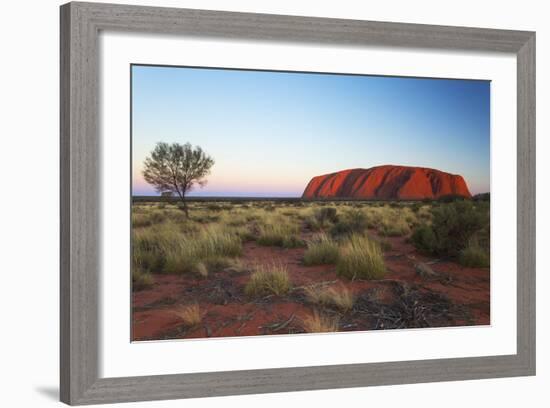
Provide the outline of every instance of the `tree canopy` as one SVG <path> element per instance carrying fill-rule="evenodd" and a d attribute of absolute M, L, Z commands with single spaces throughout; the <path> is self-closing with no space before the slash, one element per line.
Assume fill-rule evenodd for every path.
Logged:
<path fill-rule="evenodd" d="M 206 178 L 210 173 L 211 168 L 214 164 L 214 160 L 208 155 L 198 146 L 193 147 L 190 143 L 181 144 L 177 143 L 167 144 L 169 143 L 159 142 L 144 162 L 143 176 L 146 182 L 154 186 L 157 192 L 161 193 L 167 191 L 171 191 L 178 196 L 185 204 L 185 195 L 197 185 L 203 187 L 207 182 Z"/>

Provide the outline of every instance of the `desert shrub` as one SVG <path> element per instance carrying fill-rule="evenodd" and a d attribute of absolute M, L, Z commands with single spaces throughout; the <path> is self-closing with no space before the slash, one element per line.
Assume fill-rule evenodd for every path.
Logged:
<path fill-rule="evenodd" d="M 437 201 L 441 203 L 450 203 L 458 201 L 464 201 L 465 199 L 465 197 L 460 195 L 452 194 L 446 194 L 448 195 L 444 195 L 438 198 Z"/>
<path fill-rule="evenodd" d="M 182 320 L 185 326 L 190 327 L 198 326 L 201 322 L 202 318 L 199 305 L 197 304 L 191 304 L 193 305 L 181 306 L 173 311 L 173 314 L 177 316 L 181 320 Z"/>
<path fill-rule="evenodd" d="M 461 265 L 469 267 L 479 267 L 484 268 L 489 267 L 490 263 L 490 258 L 489 253 L 478 244 L 476 240 L 471 240 L 467 247 L 460 251 L 459 257 L 459 261 Z"/>
<path fill-rule="evenodd" d="M 325 234 L 321 234 L 314 240 L 308 242 L 307 249 L 304 254 L 304 264 L 309 266 L 310 265 L 333 264 L 337 262 L 339 254 L 339 248 L 336 242 L 335 242 Z"/>
<path fill-rule="evenodd" d="M 316 210 L 315 210 L 314 214 L 315 218 L 320 222 L 318 223 L 324 224 L 328 222 L 332 223 L 337 222 L 338 218 L 337 209 L 333 207 L 322 207 Z"/>
<path fill-rule="evenodd" d="M 306 296 L 310 302 L 325 306 L 331 306 L 336 308 L 343 312 L 349 311 L 353 307 L 354 301 L 353 295 L 344 285 L 339 288 L 333 287 L 311 286 L 305 289 Z"/>
<path fill-rule="evenodd" d="M 331 226 L 334 223 L 338 221 L 338 213 L 336 208 L 332 207 L 327 207 L 324 206 L 314 209 L 308 216 L 304 217 L 305 225 L 313 231 L 317 231 L 324 230 Z"/>
<path fill-rule="evenodd" d="M 484 201 L 489 202 L 490 200 L 490 193 L 481 193 L 473 196 L 473 200 L 476 201 Z"/>
<path fill-rule="evenodd" d="M 470 239 L 477 233 L 488 228 L 489 222 L 489 212 L 487 206 L 476 206 L 470 201 L 463 200 L 437 206 L 432 209 L 432 222 L 431 226 L 424 225 L 417 228 L 411 240 L 418 248 L 426 252 L 436 254 L 454 256 L 467 246 Z M 420 228 L 422 232 L 417 232 Z M 427 231 L 431 228 L 431 233 Z"/>
<path fill-rule="evenodd" d="M 432 217 L 431 208 L 429 205 L 421 205 L 419 209 L 416 214 L 417 218 L 417 220 L 421 220 L 425 222 L 431 222 Z"/>
<path fill-rule="evenodd" d="M 342 248 L 340 257 L 336 265 L 336 271 L 339 276 L 343 276 L 349 279 L 380 279 L 384 277 L 386 273 L 386 269 L 381 249 L 379 244 L 365 236 L 353 234 Z"/>
<path fill-rule="evenodd" d="M 422 205 L 422 204 L 418 202 L 414 202 L 416 203 L 413 203 L 410 207 L 412 211 L 416 213 L 417 212 L 419 211 Z"/>
<path fill-rule="evenodd" d="M 245 294 L 250 297 L 261 297 L 273 294 L 280 296 L 284 295 L 289 292 L 291 285 L 287 269 L 284 265 L 272 264 L 274 265 L 258 265 L 255 269 L 245 287 Z"/>
<path fill-rule="evenodd" d="M 432 228 L 426 225 L 421 225 L 414 230 L 411 236 L 411 241 L 416 248 L 423 252 L 430 253 L 434 252 L 437 247 L 437 239 L 435 234 Z"/>
<path fill-rule="evenodd" d="M 319 314 L 316 310 L 313 313 L 305 316 L 302 320 L 302 325 L 305 332 L 311 333 L 334 332 L 338 331 L 339 325 L 339 319 L 336 317 L 332 317 L 325 315 Z"/>
<path fill-rule="evenodd" d="M 357 233 L 361 233 L 368 228 L 368 222 L 366 214 L 362 210 L 355 208 L 353 208 L 348 211 L 344 213 L 334 225 L 331 229 L 331 234 L 336 236 Z"/>

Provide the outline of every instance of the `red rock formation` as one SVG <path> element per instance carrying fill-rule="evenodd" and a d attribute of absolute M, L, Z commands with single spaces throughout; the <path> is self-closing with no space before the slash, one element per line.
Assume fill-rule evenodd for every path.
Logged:
<path fill-rule="evenodd" d="M 435 199 L 448 195 L 457 195 L 472 198 L 467 186 L 462 176 L 427 168 L 389 165 L 385 165 L 366 169 L 355 169 L 345 170 L 312 178 L 301 197 L 306 199 L 323 198 L 343 198 L 366 199 L 395 200 L 408 200 Z"/>

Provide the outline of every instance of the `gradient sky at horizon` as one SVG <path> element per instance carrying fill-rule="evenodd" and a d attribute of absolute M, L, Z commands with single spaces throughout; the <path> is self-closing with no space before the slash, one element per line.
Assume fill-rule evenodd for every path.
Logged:
<path fill-rule="evenodd" d="M 279 72 L 132 65 L 132 195 L 157 195 L 156 190 L 144 181 L 141 172 L 143 161 L 158 142 L 188 142 L 201 147 L 216 160 L 206 186 L 192 191 L 189 196 L 206 196 L 289 197 L 300 196 L 312 177 L 351 168 L 366 168 L 387 164 L 428 167 L 463 176 L 472 194 L 488 192 L 490 184 L 490 81 L 481 81 Z"/>

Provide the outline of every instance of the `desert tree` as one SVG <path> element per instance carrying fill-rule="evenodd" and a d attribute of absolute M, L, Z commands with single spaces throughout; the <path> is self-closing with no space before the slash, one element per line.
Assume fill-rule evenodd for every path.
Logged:
<path fill-rule="evenodd" d="M 181 144 L 177 143 L 167 144 L 159 141 L 144 162 L 143 175 L 146 182 L 154 186 L 159 193 L 170 191 L 177 195 L 183 203 L 183 208 L 187 217 L 189 216 L 188 208 L 185 197 L 187 193 L 193 189 L 196 185 L 203 187 L 207 181 L 206 179 L 215 161 L 198 146 L 194 147 L 189 143 Z"/>

